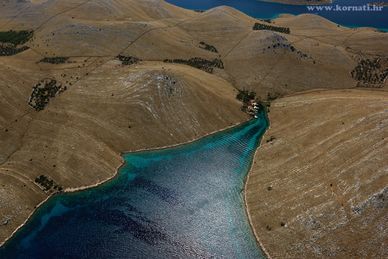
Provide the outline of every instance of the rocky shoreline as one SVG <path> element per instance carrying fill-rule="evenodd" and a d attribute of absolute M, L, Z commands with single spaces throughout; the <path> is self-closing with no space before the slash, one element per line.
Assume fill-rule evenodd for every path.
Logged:
<path fill-rule="evenodd" d="M 247 120 L 245 120 L 226 127 L 224 128 L 207 133 L 202 136 L 180 143 L 169 145 L 153 148 L 147 148 L 122 152 L 118 154 L 121 158 L 121 163 L 116 169 L 114 173 L 108 178 L 91 185 L 77 187 L 75 188 L 67 188 L 59 187 L 62 189 L 52 192 L 48 192 L 49 195 L 42 201 L 38 204 L 21 225 L 18 226 L 6 239 L 2 241 L 0 239 L 0 248 L 9 240 L 27 223 L 37 210 L 51 198 L 55 195 L 62 193 L 72 193 L 98 187 L 101 185 L 106 183 L 118 176 L 120 169 L 125 165 L 125 161 L 122 156 L 127 153 L 133 153 L 149 151 L 154 151 L 178 147 L 184 145 L 189 144 L 198 140 L 218 133 L 232 128 L 247 122 Z M 8 224 L 8 219 L 6 219 L 6 220 Z"/>

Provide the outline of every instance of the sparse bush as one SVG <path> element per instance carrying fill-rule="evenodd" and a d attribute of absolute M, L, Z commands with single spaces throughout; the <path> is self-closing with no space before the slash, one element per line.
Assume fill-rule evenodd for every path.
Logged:
<path fill-rule="evenodd" d="M 43 188 L 44 191 L 47 192 L 53 190 L 59 191 L 59 192 L 63 190 L 63 187 L 62 187 L 54 182 L 55 181 L 49 178 L 50 177 L 43 175 L 41 175 L 37 177 L 36 176 L 35 181 L 36 183 Z"/>
<path fill-rule="evenodd" d="M 273 136 L 270 137 L 270 138 L 266 140 L 266 144 L 267 143 L 273 142 L 276 138 Z"/>
<path fill-rule="evenodd" d="M 388 59 L 374 58 L 376 59 L 362 59 L 355 68 L 351 71 L 351 75 L 354 79 L 358 81 L 358 86 L 369 87 L 382 87 L 388 76 Z"/>
<path fill-rule="evenodd" d="M 255 23 L 253 27 L 253 30 L 269 30 L 282 33 L 289 34 L 290 34 L 290 29 L 287 27 L 283 27 L 270 25 L 258 23 Z"/>
<path fill-rule="evenodd" d="M 17 31 L 9 30 L 11 31 L 0 32 L 0 56 L 10 56 L 15 55 L 19 53 L 28 49 L 30 48 L 26 46 L 21 46 L 19 47 L 17 46 L 26 43 L 32 37 L 33 33 L 33 31 L 26 31 L 28 30 L 21 31 Z"/>
<path fill-rule="evenodd" d="M 120 60 L 122 63 L 122 65 L 130 65 L 138 63 L 138 62 L 142 60 L 136 57 L 120 55 L 119 54 L 116 58 Z"/>
<path fill-rule="evenodd" d="M 50 99 L 63 92 L 63 91 L 67 90 L 67 87 L 58 82 L 54 79 L 45 79 L 36 84 L 33 88 L 33 90 L 28 103 L 32 107 L 37 111 L 41 111 L 42 110 L 48 105 Z"/>
<path fill-rule="evenodd" d="M 245 104 L 246 104 L 250 101 L 255 99 L 256 97 L 256 93 L 252 91 L 244 90 L 239 90 L 238 94 L 237 94 L 236 98 L 241 101 Z"/>
<path fill-rule="evenodd" d="M 201 40 L 199 47 L 203 49 L 207 50 L 211 52 L 218 53 L 218 49 L 217 51 L 216 47 L 213 46 L 206 43 L 202 41 Z"/>
<path fill-rule="evenodd" d="M 39 61 L 43 63 L 58 64 L 62 64 L 68 61 L 69 58 L 67 57 L 46 57 Z"/>
<path fill-rule="evenodd" d="M 33 35 L 33 31 L 29 30 L 23 30 L 19 31 L 9 30 L 11 31 L 0 32 L 0 42 L 5 43 L 10 43 L 16 46 L 16 45 L 20 45 L 25 43 L 30 40 Z"/>
<path fill-rule="evenodd" d="M 11 44 L 12 45 L 1 45 L 1 42 L 0 45 L 0 56 L 10 56 L 15 55 L 28 49 L 30 48 L 26 46 L 23 46 L 19 48 L 16 47 Z"/>
<path fill-rule="evenodd" d="M 40 185 L 40 186 L 44 188 L 44 191 L 48 191 L 53 187 L 54 183 L 54 181 L 50 179 L 46 176 L 45 175 L 41 175 L 35 179 L 35 182 Z"/>
<path fill-rule="evenodd" d="M 175 63 L 188 65 L 202 70 L 209 73 L 213 73 L 214 69 L 215 68 L 224 69 L 224 65 L 222 61 L 222 60 L 215 58 L 217 59 L 209 60 L 204 59 L 202 58 L 196 57 L 188 60 L 180 59 L 167 59 L 163 61 L 166 63 Z"/>

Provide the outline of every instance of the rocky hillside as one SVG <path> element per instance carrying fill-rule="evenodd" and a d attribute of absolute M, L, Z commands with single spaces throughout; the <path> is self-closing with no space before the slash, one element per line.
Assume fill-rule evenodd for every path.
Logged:
<path fill-rule="evenodd" d="M 241 103 L 235 99 L 239 89 L 255 92 L 262 101 L 310 89 L 374 88 L 387 89 L 386 59 L 388 34 L 369 29 L 347 29 L 314 15 L 284 16 L 272 21 L 256 20 L 228 7 L 218 7 L 202 13 L 177 8 L 161 0 L 33 0 L 29 1 L 1 1 L 0 6 L 0 148 L 0 242 L 6 239 L 33 212 L 35 207 L 53 193 L 67 189 L 93 185 L 111 178 L 121 163 L 120 152 L 179 144 L 247 120 L 248 116 L 241 111 Z M 338 108 L 330 105 L 331 113 Z M 271 117 L 275 124 L 279 117 Z"/>
<path fill-rule="evenodd" d="M 249 212 L 256 234 L 269 254 L 276 258 L 383 258 L 387 256 L 387 250 L 384 244 L 387 236 L 386 230 L 388 225 L 387 187 L 388 163 L 386 155 L 388 151 L 388 93 L 380 91 L 340 91 L 317 91 L 286 97 L 272 103 L 269 115 L 271 127 L 265 134 L 247 183 L 246 198 Z"/>

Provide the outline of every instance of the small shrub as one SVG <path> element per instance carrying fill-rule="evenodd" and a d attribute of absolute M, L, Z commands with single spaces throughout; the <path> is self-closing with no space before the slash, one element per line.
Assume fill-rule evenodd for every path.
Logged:
<path fill-rule="evenodd" d="M 283 27 L 270 25 L 258 23 L 255 23 L 253 27 L 253 30 L 269 30 L 282 33 L 289 34 L 290 34 L 290 29 L 287 27 Z"/>
<path fill-rule="evenodd" d="M 5 43 L 10 43 L 14 45 L 20 45 L 25 43 L 30 40 L 33 35 L 33 31 L 31 30 L 23 30 L 19 31 L 9 30 L 10 31 L 0 32 L 0 42 Z"/>

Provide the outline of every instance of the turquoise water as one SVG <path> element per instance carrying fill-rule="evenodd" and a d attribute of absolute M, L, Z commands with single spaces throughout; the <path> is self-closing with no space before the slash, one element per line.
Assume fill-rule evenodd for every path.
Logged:
<path fill-rule="evenodd" d="M 236 127 L 204 138 L 192 143 L 169 149 L 125 154 L 124 158 L 126 162 L 115 179 L 95 188 L 79 192 L 56 195 L 40 207 L 24 227 L 0 249 L 0 258 L 261 258 L 262 254 L 253 235 L 246 216 L 243 200 L 243 191 L 244 181 L 260 139 L 269 125 L 264 113 L 258 118 Z"/>
<path fill-rule="evenodd" d="M 268 19 L 272 19 L 277 17 L 281 14 L 293 14 L 295 15 L 307 13 L 317 14 L 343 26 L 354 28 L 355 27 L 373 27 L 384 31 L 388 31 L 388 7 L 384 7 L 382 11 L 375 12 L 367 11 L 324 11 L 326 10 L 318 11 L 316 10 L 312 11 L 308 10 L 306 6 L 281 4 L 277 3 L 265 2 L 257 0 L 166 0 L 167 2 L 187 9 L 198 10 L 206 10 L 223 5 L 230 6 L 239 10 L 255 18 Z M 387 2 L 387 0 L 371 1 L 373 0 L 334 0 L 332 6 L 338 5 L 343 6 L 361 6 L 373 2 Z"/>

